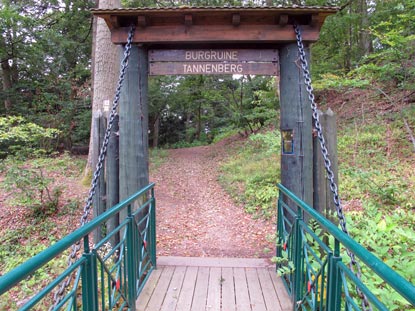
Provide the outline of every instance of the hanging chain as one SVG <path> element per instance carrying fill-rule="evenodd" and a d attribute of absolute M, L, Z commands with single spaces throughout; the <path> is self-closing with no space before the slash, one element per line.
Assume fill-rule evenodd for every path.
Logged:
<path fill-rule="evenodd" d="M 124 56 L 121 62 L 121 65 L 119 77 L 114 97 L 107 127 L 105 133 L 98 160 L 91 184 L 87 199 L 83 211 L 83 213 L 80 219 L 80 227 L 84 226 L 88 221 L 88 217 L 92 206 L 94 196 L 96 192 L 96 188 L 98 184 L 99 176 L 101 175 L 106 155 L 112 128 L 117 114 L 117 110 L 121 93 L 121 89 L 125 78 L 129 58 L 131 51 L 132 43 L 135 30 L 135 26 L 132 25 L 128 34 L 127 43 L 124 50 Z M 66 288 L 70 285 L 73 275 L 71 273 L 60 285 L 54 294 L 54 303 L 49 310 L 51 310 L 55 308 L 63 298 Z M 71 246 L 71 253 L 68 255 L 67 262 L 68 267 L 72 266 L 77 256 L 77 252 L 81 249 L 80 240 Z"/>
<path fill-rule="evenodd" d="M 331 192 L 333 193 L 333 200 L 336 207 L 337 218 L 343 232 L 350 236 L 349 232 L 347 228 L 346 221 L 338 191 L 338 187 L 335 181 L 335 176 L 333 170 L 332 170 L 327 147 L 319 117 L 317 105 L 315 101 L 309 68 L 303 43 L 300 29 L 297 24 L 294 24 L 294 28 L 296 36 L 296 39 L 300 57 L 304 80 L 310 102 L 314 124 L 320 144 L 322 154 Z M 356 261 L 355 255 L 350 250 L 346 248 L 346 251 L 351 260 L 350 263 L 350 267 L 352 271 L 358 278 L 360 281 L 362 273 L 361 267 L 358 261 Z M 357 293 L 362 300 L 362 306 L 363 310 L 373 310 L 367 298 L 360 289 L 356 286 Z"/>

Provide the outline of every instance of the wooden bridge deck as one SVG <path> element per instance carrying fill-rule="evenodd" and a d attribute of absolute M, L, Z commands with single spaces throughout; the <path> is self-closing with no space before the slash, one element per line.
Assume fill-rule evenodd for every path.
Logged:
<path fill-rule="evenodd" d="M 146 285 L 137 300 L 137 311 L 192 311 L 196 310 L 211 311 L 287 311 L 292 310 L 292 304 L 283 284 L 267 261 L 263 259 L 216 258 L 158 257 L 158 269 L 153 271 Z"/>

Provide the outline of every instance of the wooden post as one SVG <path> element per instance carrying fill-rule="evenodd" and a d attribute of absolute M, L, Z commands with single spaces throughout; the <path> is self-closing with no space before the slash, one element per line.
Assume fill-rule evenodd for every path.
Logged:
<path fill-rule="evenodd" d="M 313 182 L 314 186 L 313 201 L 313 207 L 321 213 L 325 212 L 327 208 L 326 201 L 326 187 L 327 181 L 323 157 L 322 158 L 320 143 L 316 133 L 314 133 L 313 138 Z M 324 131 L 326 130 L 325 118 L 322 117 L 323 113 L 319 110 L 318 112 L 321 124 Z"/>
<path fill-rule="evenodd" d="M 131 49 L 131 54 L 125 80 L 120 99 L 120 119 L 119 128 L 120 136 L 119 140 L 120 148 L 120 199 L 121 201 L 127 198 L 149 183 L 148 134 L 148 104 L 147 100 L 148 88 L 148 54 L 145 48 L 133 45 Z M 121 220 L 126 217 L 126 213 L 121 213 Z"/>
<path fill-rule="evenodd" d="M 280 124 L 282 135 L 287 137 L 292 135 L 292 148 L 290 153 L 290 143 L 286 141 L 285 148 L 282 153 L 281 158 L 281 183 L 309 205 L 313 204 L 313 161 L 312 128 L 312 113 L 305 86 L 302 71 L 300 64 L 297 45 L 293 43 L 282 46 L 280 50 L 280 104 L 281 120 Z M 307 47 L 306 51 L 307 57 L 310 55 Z M 284 136 L 283 138 L 283 150 L 284 148 Z"/>
<path fill-rule="evenodd" d="M 334 180 L 339 187 L 339 167 L 337 153 L 337 135 L 336 116 L 334 112 L 329 108 L 323 116 L 324 122 L 326 125 L 326 129 L 324 134 L 326 139 L 328 152 L 331 163 L 331 168 L 334 174 Z M 326 217 L 330 219 L 331 218 L 338 219 L 335 217 L 330 217 L 330 213 L 331 214 L 336 211 L 336 206 L 333 200 L 333 194 L 330 189 L 330 184 L 326 181 L 326 207 Z"/>
<path fill-rule="evenodd" d="M 102 214 L 106 209 L 106 202 L 105 198 L 106 194 L 105 175 L 104 171 L 102 170 L 97 183 L 95 194 L 93 201 L 93 214 L 94 218 Z M 94 117 L 94 124 L 95 130 L 98 135 L 97 144 L 98 142 L 97 150 L 101 150 L 101 148 L 104 138 L 106 126 L 106 119 L 101 112 Z M 103 233 L 102 228 L 98 228 L 94 230 L 94 244 L 98 243 L 103 237 Z"/>
<path fill-rule="evenodd" d="M 106 190 L 107 196 L 107 207 L 108 209 L 119 203 L 119 133 L 118 135 L 119 127 L 119 117 L 120 116 L 116 115 L 114 121 L 112 128 L 107 151 L 106 170 L 106 176 L 107 186 Z M 113 231 L 119 224 L 119 215 L 117 214 L 108 221 L 107 226 L 107 232 Z M 112 246 L 118 245 L 119 239 L 119 235 L 115 235 L 110 241 Z"/>
<path fill-rule="evenodd" d="M 333 193 L 331 192 L 325 169 L 323 156 L 322 158 L 320 143 L 316 136 L 314 139 L 314 191 L 314 208 L 324 215 L 328 218 L 334 220 L 331 214 L 336 211 L 336 208 L 333 199 Z M 337 185 L 338 183 L 338 166 L 337 143 L 337 135 L 336 118 L 334 113 L 330 108 L 324 113 L 320 112 L 320 122 L 322 126 L 325 139 L 328 151 L 328 155 L 331 162 L 331 168 L 334 174 L 334 179 Z"/>

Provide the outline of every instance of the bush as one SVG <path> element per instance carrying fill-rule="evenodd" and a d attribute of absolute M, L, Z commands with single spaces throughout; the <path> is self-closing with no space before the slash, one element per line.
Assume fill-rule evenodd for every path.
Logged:
<path fill-rule="evenodd" d="M 37 155 L 40 153 L 47 153 L 53 150 L 53 144 L 60 133 L 60 130 L 44 128 L 33 123 L 27 122 L 25 118 L 17 116 L 9 116 L 7 117 L 0 117 L 0 158 L 5 158 L 9 155 L 19 155 L 20 157 L 24 157 L 33 155 Z"/>

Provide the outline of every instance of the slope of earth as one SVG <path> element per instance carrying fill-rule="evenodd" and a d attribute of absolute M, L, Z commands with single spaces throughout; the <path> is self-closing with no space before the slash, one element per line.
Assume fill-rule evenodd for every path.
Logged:
<path fill-rule="evenodd" d="M 156 183 L 158 255 L 208 257 L 272 257 L 274 247 L 270 238 L 275 232 L 275 224 L 270 220 L 255 219 L 252 215 L 246 213 L 242 206 L 238 206 L 219 184 L 217 180 L 219 163 L 223 158 L 228 146 L 226 140 L 215 145 L 171 150 L 165 163 L 151 174 L 151 180 Z"/>

